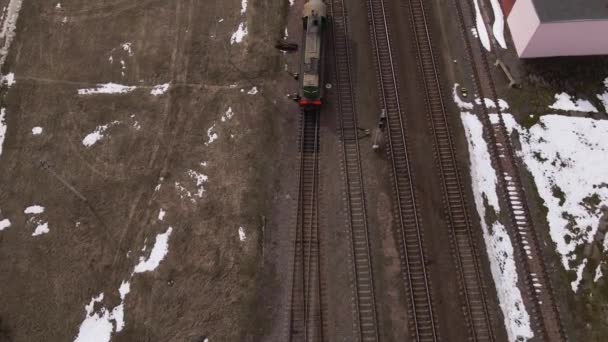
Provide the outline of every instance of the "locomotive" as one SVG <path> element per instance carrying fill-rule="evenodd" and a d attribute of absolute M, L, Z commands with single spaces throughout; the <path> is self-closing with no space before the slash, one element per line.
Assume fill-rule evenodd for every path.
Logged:
<path fill-rule="evenodd" d="M 309 0 L 304 6 L 302 19 L 304 32 L 303 41 L 304 48 L 303 48 L 301 65 L 299 95 L 299 107 L 310 108 L 318 107 L 322 106 L 323 58 L 324 47 L 323 40 L 327 24 L 327 17 L 326 4 L 321 0 Z"/>

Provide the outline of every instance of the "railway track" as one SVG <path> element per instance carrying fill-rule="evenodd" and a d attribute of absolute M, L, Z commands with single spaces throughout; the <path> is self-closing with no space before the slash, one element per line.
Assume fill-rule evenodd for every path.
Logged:
<path fill-rule="evenodd" d="M 356 334 L 359 341 L 379 341 L 379 336 L 374 288 L 373 275 L 366 208 L 358 138 L 357 117 L 351 79 L 350 49 L 348 43 L 348 32 L 346 11 L 342 0 L 330 0 L 328 6 L 329 11 L 332 16 L 332 31 L 336 86 L 340 135 L 342 150 L 342 164 L 346 190 L 345 197 L 347 216 L 347 224 L 350 234 L 354 267 L 355 289 L 355 310 L 357 330 Z"/>
<path fill-rule="evenodd" d="M 435 53 L 425 5 L 422 0 L 407 0 L 410 11 L 411 26 L 417 48 L 418 67 L 423 81 L 427 111 L 427 115 L 433 135 L 436 161 L 440 175 L 447 224 L 449 228 L 454 258 L 458 275 L 464 318 L 469 329 L 470 341 L 494 341 L 495 337 L 492 327 L 485 290 L 485 285 L 482 277 L 472 225 L 468 213 L 468 206 L 465 198 L 463 185 L 457 162 L 453 136 L 450 127 L 441 86 L 439 68 Z"/>
<path fill-rule="evenodd" d="M 401 261 L 402 273 L 408 299 L 408 310 L 409 328 L 413 339 L 417 341 L 437 341 L 439 337 L 437 321 L 434 314 L 430 280 L 426 267 L 426 260 L 421 222 L 413 182 L 410 158 L 407 148 L 407 139 L 405 129 L 405 120 L 401 107 L 395 67 L 389 32 L 387 24 L 387 17 L 383 0 L 368 0 L 367 4 L 371 38 L 374 52 L 377 80 L 382 108 L 386 109 L 387 119 L 387 135 L 388 151 L 391 162 L 391 175 L 394 192 L 394 209 Z"/>
<path fill-rule="evenodd" d="M 289 335 L 289 341 L 298 342 L 306 342 L 323 341 L 323 317 L 322 298 L 321 259 L 318 220 L 318 182 L 319 162 L 318 158 L 319 146 L 319 111 L 302 111 L 300 139 L 300 163 L 297 219 L 293 251 L 292 277 L 291 292 Z"/>
<path fill-rule="evenodd" d="M 480 98 L 489 98 L 495 103 L 494 108 L 489 108 L 485 101 L 480 101 L 479 108 L 482 114 L 481 121 L 484 127 L 484 135 L 489 141 L 489 149 L 493 164 L 498 173 L 498 192 L 503 202 L 507 204 L 510 223 L 510 235 L 515 245 L 515 254 L 517 262 L 523 269 L 523 293 L 526 306 L 531 312 L 534 333 L 539 340 L 548 341 L 566 341 L 566 337 L 554 297 L 536 230 L 535 230 L 519 173 L 514 151 L 510 140 L 508 131 L 503 120 L 495 85 L 490 69 L 487 52 L 477 38 L 473 43 L 467 27 L 475 27 L 475 12 L 472 1 L 466 1 L 454 0 L 469 62 L 472 68 L 472 76 L 475 89 Z M 497 113 L 496 119 L 491 120 L 490 113 Z"/>

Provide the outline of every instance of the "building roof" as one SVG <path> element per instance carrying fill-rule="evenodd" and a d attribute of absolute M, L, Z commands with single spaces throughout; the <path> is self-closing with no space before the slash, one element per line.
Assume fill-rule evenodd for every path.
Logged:
<path fill-rule="evenodd" d="M 608 2 L 605 0 L 533 0 L 534 5 L 541 22 L 577 21 L 578 20 L 608 20 Z"/>

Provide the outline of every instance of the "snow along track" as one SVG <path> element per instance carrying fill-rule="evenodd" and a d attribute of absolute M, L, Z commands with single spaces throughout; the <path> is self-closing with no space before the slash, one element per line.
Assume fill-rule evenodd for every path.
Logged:
<path fill-rule="evenodd" d="M 386 110 L 387 116 L 388 152 L 392 163 L 391 176 L 394 192 L 394 211 L 395 219 L 398 229 L 399 252 L 404 283 L 408 297 L 408 317 L 410 321 L 408 325 L 413 339 L 417 341 L 439 341 L 439 334 L 437 322 L 434 314 L 430 280 L 426 265 L 422 228 L 415 192 L 409 153 L 407 149 L 407 139 L 405 129 L 405 120 L 401 107 L 395 67 L 387 22 L 387 18 L 383 0 L 367 0 L 371 39 L 374 52 L 377 81 L 382 108 Z"/>
<path fill-rule="evenodd" d="M 527 205 L 525 193 L 519 174 L 516 160 L 507 129 L 502 118 L 500 106 L 495 106 L 498 120 L 490 122 L 487 102 L 483 100 L 477 103 L 481 110 L 481 121 L 484 127 L 485 136 L 489 139 L 489 148 L 493 164 L 498 173 L 498 190 L 500 195 L 509 208 L 510 227 L 509 232 L 515 244 L 516 261 L 523 269 L 523 282 L 526 304 L 532 312 L 533 329 L 538 339 L 544 341 L 566 341 L 565 335 L 559 313 L 553 297 L 553 293 L 535 228 L 531 219 L 530 211 Z M 475 24 L 475 10 L 470 0 L 464 6 L 462 1 L 453 0 L 458 13 L 459 23 L 469 62 L 472 68 L 473 83 L 480 98 L 484 99 L 488 98 L 498 104 L 498 99 L 488 60 L 487 51 L 477 42 L 474 47 L 467 30 L 470 26 Z M 490 96 L 484 96 L 488 92 Z"/>
<path fill-rule="evenodd" d="M 450 229 L 451 241 L 460 285 L 464 318 L 469 329 L 469 336 L 472 341 L 494 341 L 495 337 L 492 328 L 483 279 L 479 265 L 478 254 L 473 235 L 473 228 L 468 213 L 468 206 L 465 199 L 464 190 L 457 164 L 453 137 L 448 121 L 439 75 L 439 70 L 433 48 L 430 29 L 427 20 L 427 13 L 422 0 L 409 0 L 410 13 L 413 33 L 415 38 L 417 49 L 418 64 L 424 83 L 424 92 L 426 96 L 427 117 L 433 132 L 436 159 L 442 180 L 443 198 L 447 216 L 446 221 Z"/>

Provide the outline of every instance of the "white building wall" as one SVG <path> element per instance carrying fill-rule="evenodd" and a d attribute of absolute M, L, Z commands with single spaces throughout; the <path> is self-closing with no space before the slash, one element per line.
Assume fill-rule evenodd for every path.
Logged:
<path fill-rule="evenodd" d="M 532 0 L 517 0 L 507 20 L 517 53 L 522 58 L 562 56 L 598 55 L 608 55 L 608 20 L 588 20 L 541 23 Z"/>
<path fill-rule="evenodd" d="M 531 0 L 517 0 L 507 20 L 513 41 L 517 52 L 521 58 L 528 46 L 540 24 L 540 20 L 536 12 L 536 10 Z"/>
<path fill-rule="evenodd" d="M 527 48 L 520 54 L 520 58 L 548 57 L 555 56 L 573 56 L 596 55 L 608 55 L 608 20 L 591 20 L 589 21 L 576 21 L 566 22 L 544 23 L 539 27 L 529 43 Z"/>

